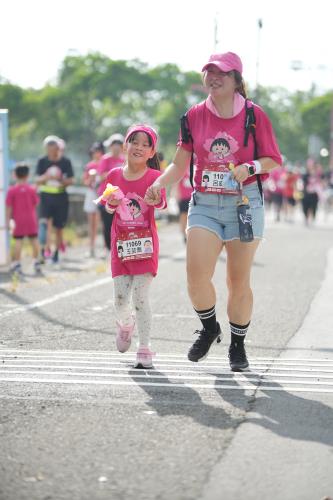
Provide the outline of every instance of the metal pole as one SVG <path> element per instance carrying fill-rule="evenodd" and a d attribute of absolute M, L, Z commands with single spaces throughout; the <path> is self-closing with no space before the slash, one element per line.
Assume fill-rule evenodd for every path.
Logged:
<path fill-rule="evenodd" d="M 257 102 L 259 99 L 259 76 L 260 58 L 261 38 L 261 30 L 263 25 L 261 17 L 257 22 L 258 31 L 257 36 L 257 50 L 256 71 L 256 77 L 255 96 Z"/>
<path fill-rule="evenodd" d="M 9 160 L 8 147 L 8 110 L 0 109 L 0 265 L 6 265 L 9 260 L 9 236 L 6 224 L 6 213 L 5 198 L 8 185 Z"/>
<path fill-rule="evenodd" d="M 218 14 L 217 12 L 215 17 L 214 24 L 214 52 L 218 51 L 217 50 L 218 42 Z"/>
<path fill-rule="evenodd" d="M 333 102 L 332 105 L 330 117 L 330 158 L 329 165 L 331 170 L 333 170 Z"/>

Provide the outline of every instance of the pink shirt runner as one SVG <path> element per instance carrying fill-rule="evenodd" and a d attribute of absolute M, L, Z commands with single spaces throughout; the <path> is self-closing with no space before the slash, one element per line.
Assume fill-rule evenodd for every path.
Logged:
<path fill-rule="evenodd" d="M 177 186 L 178 190 L 178 196 L 179 200 L 188 200 L 192 197 L 191 196 L 193 190 L 190 181 L 189 169 L 184 176 L 179 182 Z"/>
<path fill-rule="evenodd" d="M 110 153 L 103 155 L 103 156 L 100 161 L 97 168 L 99 177 L 104 175 L 113 169 L 119 167 L 123 166 L 125 159 L 122 155 L 118 157 L 117 158 L 112 156 L 111 153 Z M 97 191 L 99 196 L 102 194 L 105 189 L 107 183 L 105 179 L 103 182 L 102 180 L 100 184 L 98 187 Z"/>
<path fill-rule="evenodd" d="M 156 277 L 158 266 L 159 243 L 156 225 L 154 215 L 155 208 L 163 209 L 167 206 L 165 190 L 162 190 L 162 200 L 160 205 L 153 207 L 147 205 L 144 201 L 145 194 L 149 186 L 161 175 L 160 171 L 155 170 L 148 168 L 143 177 L 137 180 L 128 180 L 123 177 L 123 167 L 113 169 L 105 181 L 119 187 L 129 201 L 128 206 L 128 214 L 121 218 L 118 212 L 115 212 L 112 224 L 111 235 L 111 266 L 112 276 L 115 277 L 122 275 L 136 275 L 150 273 Z M 122 261 L 118 254 L 117 242 L 120 234 L 124 229 L 131 230 L 137 231 L 143 231 L 150 230 L 152 234 L 153 250 L 151 258 L 140 260 L 126 261 Z"/>
<path fill-rule="evenodd" d="M 35 236 L 38 232 L 38 228 L 36 210 L 39 200 L 35 187 L 25 183 L 23 184 L 18 184 L 9 188 L 6 197 L 6 205 L 12 208 L 12 217 L 15 222 L 15 227 L 13 235 L 14 237 L 27 236 Z"/>
<path fill-rule="evenodd" d="M 222 118 L 212 111 L 212 102 L 208 99 L 192 107 L 188 112 L 189 127 L 193 138 L 193 147 L 195 155 L 195 167 L 194 184 L 196 188 L 201 187 L 202 173 L 205 167 L 216 167 L 229 164 L 231 162 L 237 165 L 254 159 L 254 143 L 253 138 L 250 134 L 247 148 L 243 146 L 244 137 L 245 107 L 240 101 L 234 104 L 234 112 L 240 108 L 239 112 L 229 119 Z M 278 163 L 282 164 L 282 159 L 269 118 L 260 107 L 254 104 L 254 109 L 256 120 L 256 138 L 259 157 L 269 157 Z M 192 143 L 184 143 L 180 138 L 178 145 L 188 151 L 192 151 Z M 246 180 L 243 184 L 249 184 L 257 181 L 255 176 Z M 262 182 L 267 178 L 269 174 L 261 174 Z"/>

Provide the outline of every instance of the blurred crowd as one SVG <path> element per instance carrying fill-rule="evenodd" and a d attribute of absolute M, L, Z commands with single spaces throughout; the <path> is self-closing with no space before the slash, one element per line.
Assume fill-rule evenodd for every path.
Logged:
<path fill-rule="evenodd" d="M 295 214 L 300 207 L 304 217 L 304 222 L 308 227 L 315 221 L 319 208 L 322 208 L 326 219 L 333 210 L 333 169 L 325 171 L 322 165 L 309 157 L 304 167 L 300 164 L 286 164 L 272 171 L 269 178 L 265 183 L 264 189 L 265 197 L 265 203 L 266 209 L 274 210 L 274 217 L 276 222 L 283 220 L 291 223 L 295 221 Z"/>
<path fill-rule="evenodd" d="M 66 145 L 62 139 L 54 135 L 46 137 L 44 141 L 45 155 L 39 159 L 34 171 L 30 172 L 29 164 L 21 163 L 15 166 L 13 179 L 16 183 L 10 186 L 6 199 L 8 228 L 12 236 L 12 271 L 22 273 L 21 258 L 23 239 L 28 238 L 31 243 L 35 272 L 41 272 L 41 266 L 47 261 L 58 264 L 60 253 L 67 251 L 63 231 L 67 223 L 70 203 L 67 188 L 74 183 L 74 173 L 71 161 L 65 153 Z M 295 222 L 295 214 L 303 211 L 305 225 L 310 226 L 315 220 L 319 207 L 323 210 L 326 219 L 333 210 L 333 169 L 325 170 L 321 164 L 310 158 L 305 165 L 287 163 L 271 172 L 269 179 L 264 184 L 265 203 L 268 213 L 274 214 L 274 221 Z M 112 215 L 94 201 L 102 194 L 106 186 L 106 178 L 111 169 L 124 165 L 125 159 L 123 152 L 124 136 L 119 133 L 115 133 L 103 142 L 96 142 L 89 148 L 89 158 L 84 166 L 80 184 L 86 187 L 82 209 L 86 213 L 89 242 L 87 257 L 96 258 L 96 240 L 100 228 L 103 236 L 104 246 L 103 256 L 109 256 Z M 188 173 L 169 193 L 169 214 L 178 219 L 182 238 L 186 243 L 186 233 L 187 215 L 192 189 Z M 161 168 L 165 169 L 168 163 L 161 152 L 158 152 Z"/>

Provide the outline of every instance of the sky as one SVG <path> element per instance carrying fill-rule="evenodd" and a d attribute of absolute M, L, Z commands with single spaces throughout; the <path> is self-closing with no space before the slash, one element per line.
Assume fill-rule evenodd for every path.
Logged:
<path fill-rule="evenodd" d="M 245 79 L 253 88 L 258 80 L 261 85 L 283 86 L 292 91 L 309 89 L 314 82 L 321 93 L 333 88 L 333 63 L 331 30 L 332 18 L 328 8 L 330 0 L 318 0 L 312 3 L 299 0 L 240 0 L 228 1 L 206 0 L 200 3 L 193 0 L 128 0 L 124 3 L 113 0 L 86 0 L 82 2 L 75 0 L 2 0 L 0 34 L 0 76 L 23 87 L 41 88 L 46 82 L 54 82 L 61 62 L 68 53 L 85 54 L 90 51 L 98 51 L 114 59 L 131 59 L 138 58 L 152 66 L 168 62 L 177 64 L 181 69 L 199 71 L 212 53 L 231 51 L 238 53 L 243 61 Z M 300 71 L 291 70 L 293 61 L 300 61 L 302 66 Z M 214 35 L 215 22 L 217 26 L 217 44 Z M 258 19 L 262 19 L 262 28 L 258 29 Z M 259 61 L 259 70 L 257 74 L 257 61 Z"/>

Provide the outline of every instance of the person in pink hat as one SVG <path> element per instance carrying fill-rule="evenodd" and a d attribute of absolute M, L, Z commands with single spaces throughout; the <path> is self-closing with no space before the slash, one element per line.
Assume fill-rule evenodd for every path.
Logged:
<path fill-rule="evenodd" d="M 157 275 L 158 265 L 159 243 L 154 214 L 156 208 L 162 209 L 166 207 L 166 194 L 163 188 L 153 201 L 147 202 L 143 198 L 149 186 L 161 175 L 157 151 L 157 133 L 152 127 L 142 124 L 132 126 L 128 131 L 125 140 L 125 151 L 127 155 L 127 161 L 124 166 L 112 169 L 106 178 L 106 184 L 111 184 L 119 188 L 118 195 L 111 195 L 104 208 L 110 213 L 114 213 L 111 232 L 111 269 L 114 280 L 114 302 L 117 318 L 117 333 L 116 342 L 119 352 L 126 352 L 130 347 L 136 322 L 139 338 L 139 344 L 134 368 L 152 368 L 152 359 L 153 353 L 150 349 L 150 336 L 152 321 L 152 316 L 149 303 L 149 292 L 153 277 Z M 132 297 L 133 310 L 129 304 Z"/>
<path fill-rule="evenodd" d="M 262 193 L 262 182 L 273 168 L 281 164 L 282 160 L 270 121 L 262 108 L 247 99 L 243 77 L 243 66 L 240 57 L 232 52 L 212 55 L 202 69 L 203 81 L 208 93 L 207 99 L 189 109 L 182 119 L 178 148 L 173 162 L 146 192 L 146 201 L 153 202 L 167 185 L 178 182 L 185 174 L 190 162 L 194 171 L 193 192 L 189 209 L 187 231 L 187 263 L 188 291 L 194 308 L 202 324 L 202 329 L 198 332 L 198 338 L 188 352 L 189 361 L 198 362 L 206 357 L 213 342 L 220 341 L 222 332 L 216 317 L 216 293 L 212 280 L 220 253 L 225 248 L 227 256 L 227 313 L 230 325 L 231 337 L 229 353 L 231 371 L 245 371 L 249 365 L 244 345 L 244 340 L 252 318 L 253 298 L 250 282 L 251 266 L 264 230 L 264 205 Z"/>

